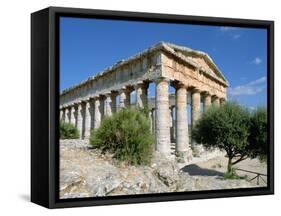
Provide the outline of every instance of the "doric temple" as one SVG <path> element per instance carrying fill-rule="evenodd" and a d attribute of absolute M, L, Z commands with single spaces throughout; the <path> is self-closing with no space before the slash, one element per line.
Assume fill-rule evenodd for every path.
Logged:
<path fill-rule="evenodd" d="M 91 128 L 98 128 L 104 116 L 109 116 L 114 112 L 123 107 L 131 105 L 131 93 L 135 90 L 136 101 L 134 105 L 139 107 L 143 107 L 147 104 L 150 110 L 151 125 L 156 138 L 155 150 L 167 155 L 171 155 L 171 140 L 175 140 L 175 148 L 176 154 L 180 157 L 187 157 L 192 153 L 191 150 L 189 134 L 190 127 L 188 117 L 191 116 L 191 128 L 202 112 L 212 105 L 218 106 L 225 101 L 227 97 L 226 92 L 228 86 L 228 82 L 208 54 L 185 47 L 175 45 L 170 43 L 161 42 L 125 60 L 120 61 L 105 70 L 70 88 L 64 90 L 60 96 L 60 117 L 62 121 L 73 123 L 80 130 L 80 139 L 89 138 Z M 155 98 L 148 98 L 148 89 L 149 83 L 155 83 Z M 175 88 L 175 94 L 169 95 L 169 85 Z M 188 115 L 187 105 L 190 104 L 192 114 Z M 170 129 L 175 127 L 175 131 Z"/>

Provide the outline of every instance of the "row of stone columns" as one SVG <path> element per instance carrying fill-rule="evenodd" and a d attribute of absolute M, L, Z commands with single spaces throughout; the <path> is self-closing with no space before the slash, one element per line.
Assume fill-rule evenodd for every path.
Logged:
<path fill-rule="evenodd" d="M 176 90 L 176 101 L 175 105 L 176 111 L 176 154 L 179 158 L 183 159 L 187 159 L 192 156 L 191 148 L 189 140 L 189 135 L 187 107 L 187 93 L 188 89 L 191 92 L 191 126 L 193 127 L 200 116 L 201 112 L 201 94 L 203 97 L 204 110 L 213 104 L 217 106 L 221 103 L 220 99 L 216 96 L 212 96 L 206 92 L 200 92 L 200 90 L 195 88 L 190 89 L 182 84 L 177 84 L 173 84 Z M 169 106 L 169 93 L 168 88 L 169 84 L 169 80 L 165 79 L 159 79 L 156 83 L 156 97 L 155 101 L 156 115 L 155 125 L 156 143 L 156 150 L 161 152 L 167 155 L 171 155 L 171 146 L 170 146 L 172 131 L 174 130 L 170 130 L 171 124 Z"/>
<path fill-rule="evenodd" d="M 99 128 L 102 118 L 106 116 L 111 116 L 113 112 L 117 112 L 117 97 L 119 94 L 119 107 L 124 108 L 131 104 L 130 96 L 131 92 L 135 89 L 136 93 L 136 105 L 143 108 L 147 104 L 148 98 L 147 100 L 148 83 L 138 83 L 134 88 L 131 86 L 122 88 L 118 91 L 113 91 L 106 94 L 91 98 L 89 100 L 78 103 L 63 109 L 61 109 L 60 118 L 63 121 L 73 124 L 79 130 L 81 139 L 85 138 L 89 138 L 91 129 L 94 128 Z"/>
<path fill-rule="evenodd" d="M 175 106 L 176 120 L 174 126 L 172 106 L 170 108 L 169 99 L 169 80 L 164 78 L 156 80 L 155 93 L 155 108 L 151 110 L 150 116 L 151 122 L 151 130 L 154 131 L 156 139 L 155 148 L 158 151 L 166 155 L 171 155 L 171 138 L 174 139 L 174 132 L 173 128 L 175 125 L 176 131 L 175 135 L 176 145 L 176 153 L 179 158 L 188 158 L 191 154 L 191 150 L 189 138 L 189 132 L 187 108 L 187 92 L 191 91 L 191 126 L 193 126 L 200 116 L 201 110 L 201 98 L 202 96 L 204 110 L 208 108 L 212 104 L 219 105 L 221 101 L 218 97 L 212 96 L 206 92 L 200 92 L 200 90 L 195 88 L 190 89 L 182 84 L 174 84 L 176 91 L 175 95 L 176 97 Z M 148 82 L 137 83 L 134 89 L 132 86 L 122 88 L 117 91 L 113 91 L 103 95 L 101 95 L 63 109 L 61 111 L 61 120 L 74 124 L 80 132 L 80 138 L 88 138 L 90 135 L 90 130 L 93 128 L 98 128 L 103 117 L 112 115 L 112 113 L 117 111 L 117 106 L 116 99 L 119 94 L 119 107 L 123 108 L 131 104 L 130 97 L 131 92 L 135 89 L 136 93 L 136 106 L 141 107 L 146 106 L 148 99 L 147 95 L 148 89 Z"/>

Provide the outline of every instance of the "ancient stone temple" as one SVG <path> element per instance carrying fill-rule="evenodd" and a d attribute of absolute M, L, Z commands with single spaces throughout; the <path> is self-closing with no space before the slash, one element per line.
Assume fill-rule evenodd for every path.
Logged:
<path fill-rule="evenodd" d="M 171 140 L 175 140 L 175 150 L 177 155 L 185 157 L 191 154 L 191 144 L 189 134 L 190 127 L 188 117 L 191 116 L 191 128 L 202 112 L 212 105 L 218 106 L 226 100 L 226 90 L 228 86 L 228 82 L 208 54 L 185 47 L 174 45 L 175 44 L 161 42 L 125 60 L 120 61 L 105 70 L 70 88 L 64 90 L 60 96 L 60 120 L 72 123 L 77 127 L 80 132 L 81 139 L 89 138 L 91 128 L 98 128 L 104 116 L 109 116 L 114 112 L 123 107 L 131 105 L 131 92 L 135 91 L 136 102 L 135 106 L 141 107 L 148 106 L 150 110 L 150 115 L 152 123 L 151 127 L 156 137 L 155 150 L 167 155 L 171 155 Z M 148 87 L 150 83 L 155 83 L 155 99 L 148 98 Z M 170 96 L 169 92 L 169 85 L 175 88 L 175 94 Z M 191 108 L 191 115 L 188 115 L 188 103 Z"/>

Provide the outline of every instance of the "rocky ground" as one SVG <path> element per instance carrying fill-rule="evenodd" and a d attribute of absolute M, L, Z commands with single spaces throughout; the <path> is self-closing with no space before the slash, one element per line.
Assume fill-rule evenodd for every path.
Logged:
<path fill-rule="evenodd" d="M 244 179 L 234 180 L 225 180 L 222 175 L 226 168 L 227 159 L 220 154 L 212 155 L 208 157 L 196 158 L 189 164 L 176 164 L 174 160 L 168 161 L 158 154 L 156 154 L 150 166 L 129 166 L 125 163 L 121 163 L 113 159 L 111 154 L 102 155 L 98 150 L 89 148 L 85 141 L 77 140 L 60 140 L 60 198 L 67 198 L 106 196 L 133 194 L 153 193 L 206 190 L 253 187 L 257 187 L 256 181 L 248 181 Z M 257 160 L 246 160 L 240 163 L 238 168 L 264 173 L 266 174 L 266 164 L 261 163 Z M 239 172 L 241 176 L 248 174 L 247 179 L 254 177 L 251 173 Z M 261 181 L 259 186 L 265 186 L 265 183 Z"/>

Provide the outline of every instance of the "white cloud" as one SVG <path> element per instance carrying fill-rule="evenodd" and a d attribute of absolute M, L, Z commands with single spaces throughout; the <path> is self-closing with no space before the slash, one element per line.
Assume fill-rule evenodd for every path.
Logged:
<path fill-rule="evenodd" d="M 224 27 L 220 27 L 220 31 L 224 32 L 229 31 L 235 30 L 238 28 L 234 27 L 230 27 L 222 26 Z"/>
<path fill-rule="evenodd" d="M 265 76 L 250 82 L 244 85 L 237 86 L 232 88 L 229 88 L 228 92 L 230 96 L 248 95 L 255 95 L 263 91 L 266 87 L 266 80 L 267 80 Z"/>
<path fill-rule="evenodd" d="M 231 37 L 233 37 L 233 39 L 238 39 L 242 36 L 239 34 L 235 34 Z"/>
<path fill-rule="evenodd" d="M 256 57 L 252 62 L 257 65 L 261 64 L 262 60 L 258 57 Z"/>
<path fill-rule="evenodd" d="M 233 39 L 236 40 L 240 38 L 241 36 L 241 34 L 237 33 L 238 28 L 236 27 L 230 27 L 222 26 L 224 27 L 220 27 L 219 30 L 220 31 L 223 33 L 227 34 L 228 35 Z"/>

